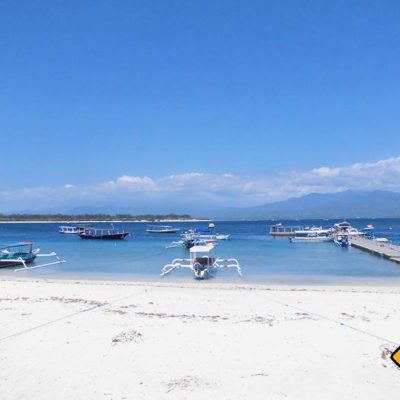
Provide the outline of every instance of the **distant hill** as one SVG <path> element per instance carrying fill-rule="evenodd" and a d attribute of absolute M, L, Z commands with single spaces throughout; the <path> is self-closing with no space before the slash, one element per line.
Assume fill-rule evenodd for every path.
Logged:
<path fill-rule="evenodd" d="M 336 193 L 323 194 L 313 193 L 305 196 L 249 208 L 227 210 L 218 217 L 228 219 L 301 219 L 324 218 L 389 218 L 400 217 L 400 193 L 381 191 L 347 191 Z"/>

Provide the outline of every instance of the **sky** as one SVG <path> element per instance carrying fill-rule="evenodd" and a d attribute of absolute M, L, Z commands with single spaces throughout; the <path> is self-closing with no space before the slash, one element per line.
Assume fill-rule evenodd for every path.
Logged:
<path fill-rule="evenodd" d="M 0 211 L 64 209 L 93 204 L 120 203 L 122 208 L 150 204 L 156 209 L 159 204 L 181 204 L 182 198 L 189 204 L 199 201 L 228 206 L 251 206 L 315 192 L 331 192 L 362 188 L 400 191 L 400 113 L 400 4 L 396 1 L 250 1 L 179 1 L 175 0 L 145 1 L 4 1 L 0 2 L 0 101 L 1 171 Z"/>

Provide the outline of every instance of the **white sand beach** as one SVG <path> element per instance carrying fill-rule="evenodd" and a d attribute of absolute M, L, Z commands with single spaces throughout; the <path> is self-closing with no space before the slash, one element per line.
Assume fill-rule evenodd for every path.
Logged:
<path fill-rule="evenodd" d="M 3 278 L 0 282 L 0 367 L 0 400 L 26 399 L 51 400 L 76 399 L 286 399 L 388 399 L 400 392 L 400 371 L 389 358 L 400 339 L 400 287 L 243 286 L 202 282 L 184 283 L 162 283 L 86 281 L 30 280 Z"/>

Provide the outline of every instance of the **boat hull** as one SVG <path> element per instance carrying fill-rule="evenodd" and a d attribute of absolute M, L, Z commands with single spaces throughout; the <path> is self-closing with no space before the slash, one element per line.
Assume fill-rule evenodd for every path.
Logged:
<path fill-rule="evenodd" d="M 171 234 L 176 233 L 179 231 L 175 229 L 171 229 L 173 230 L 147 230 L 145 231 L 149 233 L 160 234 Z"/>
<path fill-rule="evenodd" d="M 127 238 L 125 237 L 129 235 L 129 233 L 124 233 L 108 234 L 94 235 L 82 233 L 78 235 L 83 239 L 106 240 L 121 240 Z"/>
<path fill-rule="evenodd" d="M 26 264 L 31 264 L 36 258 L 36 254 L 30 254 L 20 255 L 14 254 L 12 259 L 9 260 L 5 257 L 1 257 L 0 260 L 0 268 L 6 267 L 10 267 L 21 266 L 23 262 L 17 261 L 15 261 L 19 258 L 21 258 L 24 262 Z"/>
<path fill-rule="evenodd" d="M 350 247 L 351 244 L 349 240 L 346 240 L 334 239 L 335 244 L 339 246 L 340 247 L 347 248 L 345 247 Z"/>
<path fill-rule="evenodd" d="M 296 231 L 291 231 L 293 232 L 270 232 L 269 234 L 272 236 L 294 236 L 296 235 Z"/>
<path fill-rule="evenodd" d="M 303 238 L 297 238 L 295 237 L 290 239 L 290 241 L 294 243 L 312 243 L 325 242 L 329 242 L 333 240 L 333 238 L 325 237 L 304 238 Z"/>

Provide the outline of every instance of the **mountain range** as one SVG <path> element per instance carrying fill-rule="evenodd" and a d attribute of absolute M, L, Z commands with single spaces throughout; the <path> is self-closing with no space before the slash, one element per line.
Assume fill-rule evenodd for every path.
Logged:
<path fill-rule="evenodd" d="M 400 218 L 400 193 L 376 190 L 372 191 L 361 191 L 350 190 L 336 193 L 313 193 L 300 197 L 292 198 L 282 201 L 251 207 L 241 208 L 223 207 L 218 205 L 206 203 L 195 203 L 191 201 L 161 201 L 156 199 L 143 203 L 138 200 L 113 202 L 106 202 L 102 204 L 88 204 L 72 207 L 47 209 L 33 211 L 40 214 L 52 214 L 61 213 L 73 215 L 102 213 L 107 214 L 119 214 L 124 213 L 133 215 L 150 214 L 189 214 L 195 217 L 207 217 L 212 219 L 231 220 L 259 220 L 282 219 L 358 218 Z M 18 213 L 32 213 L 32 210 L 25 210 Z"/>
<path fill-rule="evenodd" d="M 228 209 L 217 217 L 224 219 L 292 219 L 347 218 L 393 218 L 400 217 L 400 193 L 376 190 L 372 191 L 356 191 L 351 190 L 342 192 L 321 194 L 319 193 L 312 193 L 305 196 L 248 208 L 234 208 Z"/>

